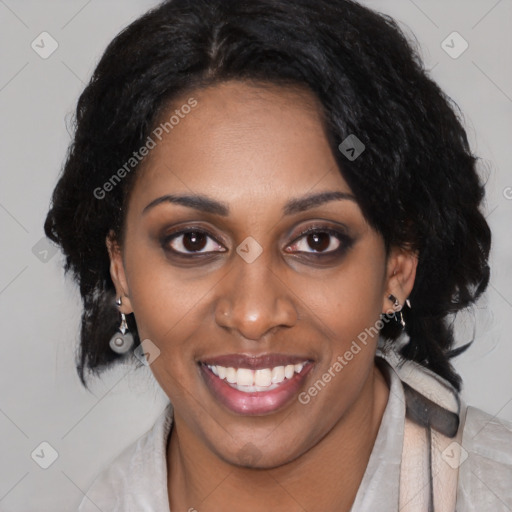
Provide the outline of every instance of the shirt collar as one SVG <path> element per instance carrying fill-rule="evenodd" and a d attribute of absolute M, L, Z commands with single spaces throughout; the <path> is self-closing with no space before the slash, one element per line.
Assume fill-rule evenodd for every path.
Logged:
<path fill-rule="evenodd" d="M 400 354 L 400 350 L 410 339 L 404 335 L 396 341 L 385 341 L 380 337 L 376 356 L 386 360 L 398 376 L 402 383 L 406 402 L 406 416 L 421 426 L 430 427 L 448 437 L 455 437 L 460 423 L 461 403 L 458 391 L 446 380 L 431 370 L 416 362 L 405 358 Z"/>
<path fill-rule="evenodd" d="M 400 470 L 402 451 L 405 411 L 405 396 L 398 375 L 386 360 L 381 360 L 379 366 L 390 387 L 388 401 L 382 417 L 381 422 L 371 454 L 354 502 L 351 511 L 358 512 L 379 510 L 381 512 L 394 512 L 398 511 L 399 497 Z"/>
<path fill-rule="evenodd" d="M 450 383 L 422 365 L 404 358 L 400 355 L 399 349 L 410 340 L 404 336 L 393 342 L 380 338 L 376 355 L 376 361 L 385 377 L 390 388 L 388 400 L 366 470 L 357 493 L 351 512 L 363 512 L 377 510 L 384 512 L 393 512 L 399 509 L 400 476 L 405 422 L 405 416 L 423 426 L 429 426 L 450 437 L 456 434 L 459 423 L 461 405 L 458 393 Z"/>
<path fill-rule="evenodd" d="M 428 425 L 451 437 L 453 429 L 458 426 L 460 409 L 458 393 L 447 381 L 417 363 L 405 359 L 398 353 L 400 343 L 391 344 L 380 339 L 376 356 L 379 366 L 388 382 L 390 393 L 368 464 L 353 505 L 352 512 L 373 511 L 390 512 L 398 510 L 400 473 L 405 415 L 419 423 Z M 155 510 L 169 512 L 167 465 L 167 441 L 173 424 L 173 406 L 169 403 L 152 428 L 133 445 L 127 448 L 115 462 L 96 482 L 79 510 L 87 512 L 90 505 L 94 503 L 106 510 L 121 505 L 122 509 Z M 114 487 L 119 493 L 111 493 Z"/>

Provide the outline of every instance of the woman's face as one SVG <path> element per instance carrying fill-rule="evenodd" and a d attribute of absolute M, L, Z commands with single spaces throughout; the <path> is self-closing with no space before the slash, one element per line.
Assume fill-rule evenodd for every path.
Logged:
<path fill-rule="evenodd" d="M 275 86 L 257 87 L 239 82 L 229 82 L 194 92 L 178 101 L 165 119 L 192 97 L 198 104 L 155 143 L 138 176 L 128 205 L 124 243 L 120 253 L 111 249 L 112 273 L 119 296 L 124 294 L 122 312 L 135 314 L 141 340 L 148 340 L 161 351 L 149 367 L 174 405 L 176 427 L 226 461 L 270 468 L 304 454 L 346 417 L 365 393 L 374 371 L 375 329 L 380 313 L 389 310 L 389 292 L 405 300 L 402 253 L 393 251 L 387 259 L 383 239 L 367 224 L 351 191 L 339 171 L 324 132 L 313 95 Z"/>

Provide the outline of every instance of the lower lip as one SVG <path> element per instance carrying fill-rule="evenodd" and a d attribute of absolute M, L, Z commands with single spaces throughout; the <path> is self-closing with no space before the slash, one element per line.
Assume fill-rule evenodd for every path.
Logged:
<path fill-rule="evenodd" d="M 307 363 L 299 374 L 295 373 L 293 377 L 284 381 L 277 388 L 267 391 L 252 392 L 248 393 L 237 390 L 211 372 L 206 365 L 200 364 L 202 374 L 208 387 L 215 397 L 224 405 L 234 413 L 246 415 L 261 415 L 274 412 L 282 407 L 290 401 L 298 392 L 306 376 L 312 367 L 312 363 Z"/>

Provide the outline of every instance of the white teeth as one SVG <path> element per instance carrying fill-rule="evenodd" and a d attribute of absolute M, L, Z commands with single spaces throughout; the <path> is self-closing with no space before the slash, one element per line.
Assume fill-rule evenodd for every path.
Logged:
<path fill-rule="evenodd" d="M 232 387 L 240 391 L 248 393 L 255 392 L 269 391 L 275 389 L 280 385 L 278 384 L 273 384 L 270 386 L 247 386 L 229 385 Z"/>
<path fill-rule="evenodd" d="M 266 387 L 270 386 L 272 373 L 270 369 L 260 369 L 255 371 L 254 380 L 254 384 L 257 386 L 261 386 Z"/>
<path fill-rule="evenodd" d="M 236 382 L 238 386 L 250 386 L 254 385 L 254 373 L 252 370 L 244 368 L 239 368 L 237 371 L 237 380 Z"/>
<path fill-rule="evenodd" d="M 306 362 L 295 364 L 291 364 L 284 366 L 279 366 L 272 368 L 268 368 L 253 370 L 246 368 L 241 368 L 225 367 L 217 365 L 208 365 L 209 369 L 217 376 L 221 379 L 226 381 L 234 387 L 242 391 L 248 392 L 261 391 L 267 391 L 275 388 L 286 379 L 291 379 L 295 373 L 300 373 L 306 364 Z"/>
<path fill-rule="evenodd" d="M 228 368 L 226 368 L 226 381 L 233 384 L 237 382 L 237 372 L 234 368 L 230 367 Z"/>
<path fill-rule="evenodd" d="M 287 365 L 285 368 L 285 376 L 288 380 L 289 379 L 293 376 L 295 372 L 295 368 L 294 365 Z"/>
<path fill-rule="evenodd" d="M 279 383 L 283 381 L 285 377 L 285 370 L 284 366 L 277 366 L 279 367 L 274 367 L 272 370 L 272 377 L 271 379 L 272 383 Z"/>

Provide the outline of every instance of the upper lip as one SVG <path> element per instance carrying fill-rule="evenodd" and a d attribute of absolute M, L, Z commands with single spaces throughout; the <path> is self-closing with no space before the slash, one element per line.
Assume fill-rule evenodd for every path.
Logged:
<path fill-rule="evenodd" d="M 265 354 L 261 355 L 231 354 L 219 355 L 221 356 L 209 357 L 201 360 L 202 363 L 213 366 L 217 365 L 225 367 L 246 368 L 254 370 L 301 363 L 312 360 L 306 356 L 282 354 Z"/>

